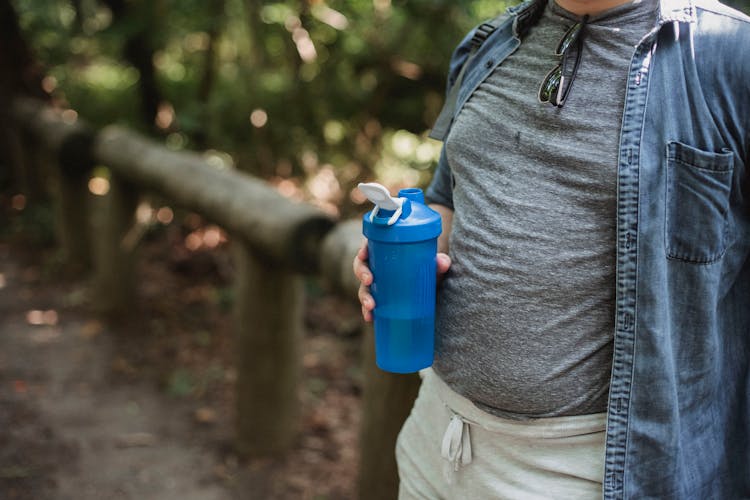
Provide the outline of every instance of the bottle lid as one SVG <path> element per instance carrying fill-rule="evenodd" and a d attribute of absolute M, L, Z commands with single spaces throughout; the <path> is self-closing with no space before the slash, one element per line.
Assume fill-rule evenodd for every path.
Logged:
<path fill-rule="evenodd" d="M 386 225 L 391 226 L 400 218 L 408 215 L 404 209 L 405 203 L 410 210 L 410 203 L 407 204 L 408 200 L 404 197 L 391 197 L 387 188 L 377 183 L 359 183 L 358 187 L 369 200 L 377 206 L 370 212 L 370 223 L 378 223 L 376 217 L 381 209 L 388 212 L 392 212 L 386 222 Z"/>
<path fill-rule="evenodd" d="M 369 240 L 398 243 L 422 241 L 436 238 L 442 231 L 440 215 L 424 204 L 424 196 L 421 189 L 415 188 L 400 189 L 398 197 L 392 197 L 386 187 L 376 183 L 360 183 L 358 187 L 368 199 L 376 205 L 374 209 L 363 216 L 363 232 Z"/>

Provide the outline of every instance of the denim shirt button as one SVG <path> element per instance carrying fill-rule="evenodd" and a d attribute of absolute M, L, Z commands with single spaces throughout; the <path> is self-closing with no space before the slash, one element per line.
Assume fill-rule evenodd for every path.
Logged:
<path fill-rule="evenodd" d="M 494 62 L 492 59 L 485 61 L 485 67 L 486 69 L 490 69 L 494 64 Z"/>

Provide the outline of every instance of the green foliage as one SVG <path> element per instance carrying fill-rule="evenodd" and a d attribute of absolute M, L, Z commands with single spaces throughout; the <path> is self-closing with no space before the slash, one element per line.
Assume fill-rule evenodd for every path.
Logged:
<path fill-rule="evenodd" d="M 213 289 L 211 295 L 213 302 L 219 306 L 222 311 L 226 312 L 230 311 L 234 302 L 235 298 L 234 288 L 231 286 L 225 286 Z"/>
<path fill-rule="evenodd" d="M 265 177 L 294 177 L 302 195 L 329 206 L 347 205 L 351 188 L 362 179 L 376 177 L 394 186 L 426 183 L 439 151 L 423 132 L 433 123 L 443 99 L 445 74 L 452 49 L 471 26 L 499 12 L 518 0 L 397 0 L 276 0 L 15 0 L 21 25 L 37 56 L 54 79 L 47 82 L 57 98 L 68 103 L 95 126 L 119 122 L 161 137 L 170 148 L 216 149 L 229 152 L 238 167 Z M 150 82 L 135 65 L 134 45 L 154 68 L 156 81 Z M 311 189 L 317 175 L 333 170 L 338 183 L 329 189 Z M 162 102 L 156 122 L 143 102 L 149 91 Z M 728 0 L 734 6 L 750 12 L 750 0 Z M 113 12 L 108 6 L 121 4 L 125 9 Z"/>
<path fill-rule="evenodd" d="M 27 243 L 38 248 L 51 247 L 55 244 L 54 212 L 53 207 L 49 201 L 42 200 L 28 205 L 21 211 L 11 214 L 7 221 L 0 219 L 0 237 Z"/>
<path fill-rule="evenodd" d="M 167 383 L 167 392 L 171 395 L 177 397 L 185 397 L 191 395 L 195 388 L 195 381 L 193 375 L 187 370 L 179 367 L 172 372 Z"/>
<path fill-rule="evenodd" d="M 723 4 L 724 3 L 732 7 L 742 11 L 745 13 L 750 14 L 750 0 L 724 0 Z"/>
<path fill-rule="evenodd" d="M 373 169 L 383 156 L 383 138 L 405 130 L 419 138 L 439 111 L 448 59 L 455 44 L 472 25 L 506 7 L 504 2 L 484 0 L 334 0 L 329 3 L 286 0 L 265 3 L 258 0 L 124 0 L 125 10 L 113 12 L 108 6 L 119 2 L 100 0 L 16 0 L 22 27 L 56 87 L 54 94 L 96 125 L 119 122 L 163 136 L 171 148 L 211 147 L 231 152 L 240 167 L 265 176 L 312 176 L 327 164 L 338 174 L 345 168 L 343 188 L 373 174 Z M 157 91 L 175 117 L 159 129 L 142 115 L 140 101 L 147 84 L 127 56 L 134 39 L 153 52 Z M 254 125 L 249 118 L 255 109 L 265 113 L 267 122 Z M 340 192 L 335 201 L 347 200 Z"/>

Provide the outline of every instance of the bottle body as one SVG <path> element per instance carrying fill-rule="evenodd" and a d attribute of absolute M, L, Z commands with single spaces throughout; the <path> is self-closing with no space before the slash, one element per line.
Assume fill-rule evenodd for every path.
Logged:
<path fill-rule="evenodd" d="M 437 240 L 442 230 L 440 214 L 427 206 L 422 191 L 417 188 L 400 189 L 398 198 L 392 198 L 386 188 L 378 184 L 359 184 L 359 188 L 377 206 L 363 216 L 363 232 L 368 241 L 369 264 L 373 277 L 370 289 L 376 304 L 373 313 L 375 336 L 376 363 L 381 370 L 398 373 L 412 373 L 432 365 L 434 354 L 434 336 L 436 285 Z"/>
<path fill-rule="evenodd" d="M 434 338 L 437 238 L 422 241 L 398 243 L 368 240 L 369 264 L 374 277 L 370 289 L 376 304 L 373 312 L 375 335 L 376 363 L 382 370 L 399 373 L 411 373 L 432 365 L 434 353 Z"/>

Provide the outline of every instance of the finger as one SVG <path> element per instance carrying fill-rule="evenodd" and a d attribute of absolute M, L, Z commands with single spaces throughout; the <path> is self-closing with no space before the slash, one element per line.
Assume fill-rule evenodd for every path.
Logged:
<path fill-rule="evenodd" d="M 361 286 L 358 291 L 358 297 L 362 307 L 368 310 L 372 310 L 375 306 L 373 297 L 369 293 L 366 287 Z"/>
<path fill-rule="evenodd" d="M 437 263 L 437 270 L 438 274 L 442 274 L 446 273 L 449 269 L 452 263 L 451 259 L 447 254 L 443 253 L 438 253 L 436 261 Z"/>
<path fill-rule="evenodd" d="M 368 253 L 367 240 L 365 239 L 362 243 L 353 262 L 353 270 L 355 275 L 362 284 L 369 286 L 372 282 L 373 278 L 369 268 L 366 263 L 368 258 Z"/>
<path fill-rule="evenodd" d="M 360 270 L 360 274 L 359 278 L 361 283 L 366 286 L 368 286 L 372 284 L 373 278 L 372 274 L 369 270 L 369 268 L 363 265 L 361 269 Z"/>
<path fill-rule="evenodd" d="M 362 263 L 358 255 L 354 257 L 352 265 L 353 271 L 356 277 L 359 279 L 359 275 L 358 274 L 359 268 Z"/>
<path fill-rule="evenodd" d="M 360 247 L 358 251 L 357 256 L 361 261 L 367 261 L 368 257 L 368 249 L 367 240 L 365 239 Z"/>
<path fill-rule="evenodd" d="M 371 272 L 368 266 L 357 257 L 354 260 L 353 265 L 353 269 L 354 273 L 357 278 L 363 285 L 368 286 L 372 283 L 373 277 Z"/>
<path fill-rule="evenodd" d="M 372 313 L 368 310 L 363 307 L 362 308 L 362 314 L 364 321 L 369 322 L 373 321 L 372 320 Z"/>
<path fill-rule="evenodd" d="M 356 277 L 365 285 L 370 285 L 372 282 L 372 276 L 369 268 L 366 263 L 367 255 L 367 247 L 365 242 L 359 250 L 353 262 L 353 270 Z"/>

